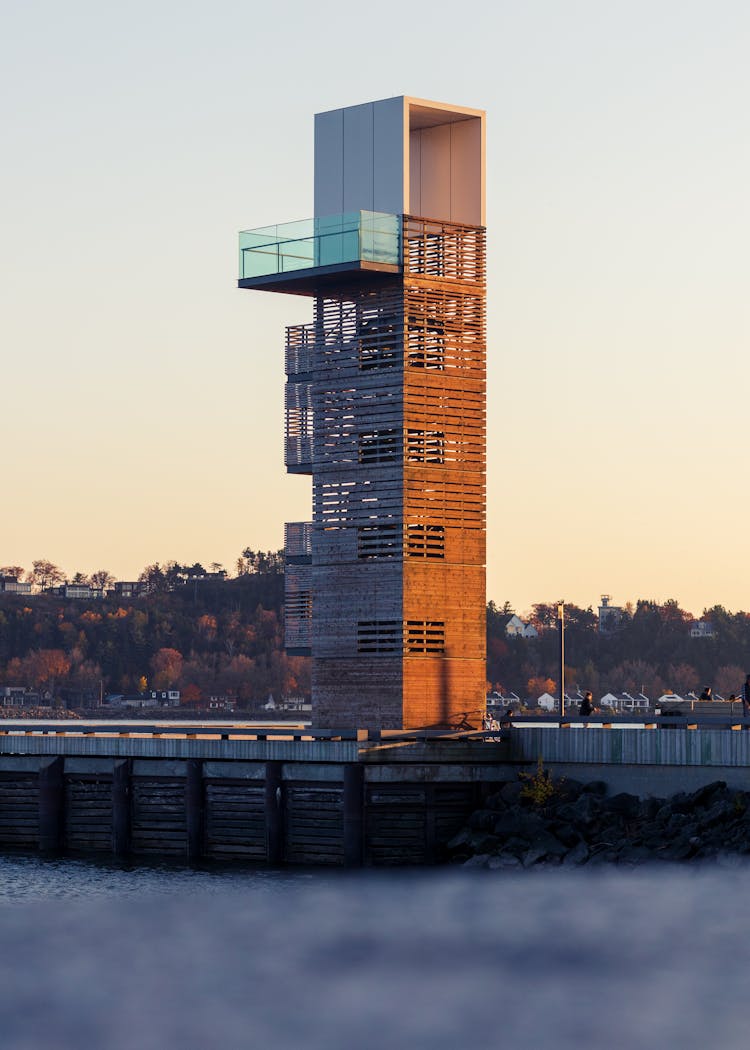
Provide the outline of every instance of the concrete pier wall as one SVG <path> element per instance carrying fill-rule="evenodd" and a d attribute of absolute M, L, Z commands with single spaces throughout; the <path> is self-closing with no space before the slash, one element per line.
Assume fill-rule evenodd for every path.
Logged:
<path fill-rule="evenodd" d="M 750 733 L 729 730 L 699 729 L 648 730 L 583 728 L 574 730 L 542 727 L 514 727 L 509 740 L 508 761 L 518 768 L 530 770 L 541 756 L 544 766 L 556 776 L 566 776 L 581 780 L 604 780 L 611 792 L 626 791 L 644 797 L 651 795 L 663 797 L 681 791 L 691 791 L 713 780 L 724 780 L 735 789 L 750 790 Z"/>
<path fill-rule="evenodd" d="M 180 861 L 227 860 L 259 864 L 331 865 L 340 866 L 420 864 L 440 861 L 446 843 L 499 784 L 534 769 L 539 758 L 555 776 L 605 781 L 611 792 L 627 791 L 642 796 L 666 796 L 720 779 L 733 787 L 750 790 L 750 734 L 724 730 L 639 730 L 515 727 L 496 742 L 469 738 L 387 742 L 376 740 L 251 740 L 80 735 L 38 736 L 17 733 L 0 736 L 0 848 L 100 853 L 120 857 L 170 856 Z"/>

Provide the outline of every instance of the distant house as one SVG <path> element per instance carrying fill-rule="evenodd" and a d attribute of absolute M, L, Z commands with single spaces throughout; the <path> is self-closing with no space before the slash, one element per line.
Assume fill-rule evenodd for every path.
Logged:
<path fill-rule="evenodd" d="M 690 633 L 690 638 L 713 638 L 715 635 L 715 631 L 711 622 L 702 620 L 693 622 L 691 626 Z"/>
<path fill-rule="evenodd" d="M 109 694 L 105 699 L 105 703 L 112 707 L 131 708 L 136 709 L 162 707 L 179 707 L 181 694 L 179 690 L 171 690 L 157 691 L 153 690 L 142 693 L 130 694 Z"/>
<path fill-rule="evenodd" d="M 150 696 L 155 699 L 160 706 L 167 707 L 176 707 L 180 706 L 181 698 L 181 694 L 180 690 L 164 690 L 162 691 L 151 691 Z"/>
<path fill-rule="evenodd" d="M 661 706 L 661 705 L 674 703 L 675 704 L 684 703 L 685 699 L 680 695 L 673 692 L 668 692 L 659 697 L 655 702 L 655 705 Z"/>
<path fill-rule="evenodd" d="M 137 709 L 154 708 L 158 706 L 158 701 L 148 693 L 144 694 L 110 694 L 105 699 L 105 705 L 115 708 L 126 708 Z"/>
<path fill-rule="evenodd" d="M 225 582 L 227 575 L 227 570 L 220 570 L 216 572 L 207 572 L 206 570 L 189 568 L 182 571 L 177 574 L 177 582 L 184 585 L 190 584 L 207 583 L 221 583 Z"/>
<path fill-rule="evenodd" d="M 504 632 L 507 637 L 515 637 L 534 638 L 538 636 L 538 631 L 533 625 L 524 623 L 516 614 L 509 614 L 505 617 Z"/>
<path fill-rule="evenodd" d="M 604 634 L 610 633 L 617 630 L 620 626 L 624 612 L 623 608 L 611 605 L 611 595 L 601 595 L 601 603 L 598 610 L 599 618 L 599 633 Z"/>
<path fill-rule="evenodd" d="M 0 592 L 3 593 L 25 595 L 32 595 L 32 587 L 31 583 L 24 583 L 13 577 L 4 577 L 0 576 Z"/>
<path fill-rule="evenodd" d="M 521 704 L 521 698 L 513 692 L 505 695 L 493 690 L 486 696 L 486 705 L 487 709 L 504 710 L 516 704 Z"/>
<path fill-rule="evenodd" d="M 548 711 L 554 711 L 559 709 L 559 700 L 560 699 L 547 692 L 545 692 L 536 699 L 536 706 Z"/>
<path fill-rule="evenodd" d="M 1 686 L 0 691 L 0 705 L 4 707 L 28 707 L 49 706 L 52 702 L 52 694 L 47 690 L 41 692 L 33 690 L 27 686 Z"/>
<path fill-rule="evenodd" d="M 0 688 L 0 700 L 5 707 L 17 707 L 30 706 L 34 703 L 39 703 L 39 694 L 34 694 L 25 686 L 5 686 Z"/>
<path fill-rule="evenodd" d="M 282 697 L 281 708 L 286 711 L 297 711 L 299 712 L 312 710 L 310 700 L 301 695 L 294 696 L 286 696 Z"/>
<path fill-rule="evenodd" d="M 208 705 L 209 710 L 223 710 L 231 712 L 235 711 L 237 706 L 237 698 L 224 695 L 209 696 Z"/>
<path fill-rule="evenodd" d="M 65 583 L 65 584 L 44 588 L 44 593 L 47 594 L 71 600 L 84 600 L 99 599 L 103 597 L 103 589 L 92 586 L 86 583 Z"/>
<path fill-rule="evenodd" d="M 113 589 L 116 596 L 126 598 L 131 598 L 140 596 L 147 593 L 147 584 L 139 581 L 116 581 L 114 585 Z"/>
<path fill-rule="evenodd" d="M 627 692 L 615 693 L 609 692 L 602 696 L 599 703 L 602 708 L 607 708 L 616 711 L 627 711 L 631 712 L 646 711 L 650 709 L 651 705 L 650 699 L 641 693 L 636 694 L 635 696 Z"/>

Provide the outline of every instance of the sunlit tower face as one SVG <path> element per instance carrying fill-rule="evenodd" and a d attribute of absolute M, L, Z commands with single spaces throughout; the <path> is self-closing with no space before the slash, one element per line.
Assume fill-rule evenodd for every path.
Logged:
<path fill-rule="evenodd" d="M 286 642 L 288 651 L 313 655 L 313 720 L 316 725 L 395 728 L 479 722 L 485 703 L 485 388 L 486 366 L 484 189 L 484 113 L 401 96 L 317 115 L 315 127 L 315 217 L 310 221 L 243 233 L 240 242 L 240 286 L 300 294 L 313 298 L 312 323 L 286 329 L 286 461 L 289 472 L 312 475 L 313 521 L 286 526 Z"/>

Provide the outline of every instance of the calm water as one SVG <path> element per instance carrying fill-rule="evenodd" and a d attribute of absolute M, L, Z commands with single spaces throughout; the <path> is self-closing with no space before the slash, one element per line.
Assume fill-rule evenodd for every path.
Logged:
<path fill-rule="evenodd" d="M 366 874 L 197 871 L 160 867 L 116 868 L 90 862 L 0 856 L 0 1036 L 4 1050 L 198 1050 L 254 1048 L 273 1050 L 456 1050 L 497 1047 L 543 1050 L 550 1048 L 746 1048 L 750 977 L 750 870 L 745 866 L 718 868 L 657 868 L 497 873 L 456 870 Z"/>

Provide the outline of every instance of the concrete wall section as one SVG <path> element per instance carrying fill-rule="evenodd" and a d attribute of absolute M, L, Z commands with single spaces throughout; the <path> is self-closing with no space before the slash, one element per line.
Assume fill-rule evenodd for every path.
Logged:
<path fill-rule="evenodd" d="M 446 114 L 446 122 L 427 127 L 412 128 L 409 133 L 409 179 L 408 212 L 413 215 L 475 225 L 484 225 L 484 133 L 483 122 L 479 117 L 462 120 L 449 119 Z"/>
<path fill-rule="evenodd" d="M 482 160 L 484 150 L 483 135 L 483 122 L 478 119 L 472 119 L 451 124 L 451 221 L 484 225 L 484 178 L 485 166 Z"/>
<path fill-rule="evenodd" d="M 512 760 L 535 761 L 540 755 L 545 762 L 620 765 L 664 765 L 714 767 L 741 767 L 750 765 L 750 733 L 709 729 L 695 730 L 679 729 L 643 730 L 583 728 L 579 729 L 565 729 L 533 727 L 516 727 L 511 733 L 510 756 Z"/>
<path fill-rule="evenodd" d="M 340 214 L 343 210 L 344 191 L 343 187 L 344 167 L 343 163 L 344 151 L 344 130 L 343 111 L 339 109 L 315 115 L 314 149 L 315 157 L 314 190 L 314 213 L 316 217 Z"/>
<path fill-rule="evenodd" d="M 404 127 L 404 100 L 400 96 L 375 103 L 373 108 L 374 156 L 374 185 L 373 210 L 390 214 L 402 214 L 405 210 L 405 195 L 404 152 L 405 148 Z"/>
<path fill-rule="evenodd" d="M 182 759 L 195 758 L 216 760 L 275 761 L 294 761 L 349 762 L 358 760 L 360 746 L 354 741 L 286 741 L 144 738 L 125 736 L 111 738 L 87 736 L 42 736 L 9 735 L 0 737 L 0 760 L 4 769 L 10 755 L 62 755 L 128 757 L 139 759 Z"/>
<path fill-rule="evenodd" d="M 598 780 L 606 784 L 610 795 L 625 792 L 636 795 L 641 798 L 667 798 L 679 792 L 692 792 L 714 781 L 725 781 L 730 789 L 750 791 L 750 768 L 734 766 L 714 766 L 709 769 L 702 766 L 681 766 L 587 764 L 548 762 L 546 766 L 555 778 L 561 777 L 586 782 Z M 531 774 L 535 771 L 533 762 L 522 768 Z"/>
<path fill-rule="evenodd" d="M 404 210 L 404 103 L 403 98 L 397 97 L 317 114 L 315 118 L 315 216 L 320 217 L 362 210 L 401 214 Z"/>
<path fill-rule="evenodd" d="M 374 104 L 368 104 L 348 108 L 343 111 L 343 132 L 344 138 L 343 161 L 343 206 L 341 210 L 345 213 L 361 210 L 374 210 L 374 144 L 373 119 Z"/>

